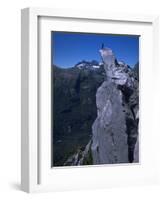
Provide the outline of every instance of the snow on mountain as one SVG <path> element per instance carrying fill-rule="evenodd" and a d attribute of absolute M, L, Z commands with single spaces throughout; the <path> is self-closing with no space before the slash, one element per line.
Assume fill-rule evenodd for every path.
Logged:
<path fill-rule="evenodd" d="M 122 61 L 118 61 L 118 64 L 120 65 L 124 65 L 126 64 Z"/>
<path fill-rule="evenodd" d="M 98 65 L 93 65 L 92 67 L 96 69 L 99 69 L 101 67 Z"/>
<path fill-rule="evenodd" d="M 74 67 L 76 67 L 80 69 L 88 69 L 93 70 L 100 69 L 100 68 L 102 64 L 103 63 L 100 63 L 96 61 L 92 60 L 94 61 L 82 61 L 76 64 Z"/>

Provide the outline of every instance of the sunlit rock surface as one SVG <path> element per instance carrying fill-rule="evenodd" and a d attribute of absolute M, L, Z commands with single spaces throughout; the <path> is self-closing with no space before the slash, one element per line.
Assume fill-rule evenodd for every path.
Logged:
<path fill-rule="evenodd" d="M 92 127 L 93 136 L 92 137 L 92 145 L 91 147 L 93 160 L 93 164 L 104 164 L 123 163 L 134 162 L 134 156 L 137 163 L 138 161 L 137 151 L 134 152 L 135 144 L 137 140 L 138 132 L 138 120 L 136 117 L 138 110 L 138 81 L 134 75 L 133 70 L 128 67 L 125 63 L 117 63 L 114 55 L 111 49 L 107 48 L 100 49 L 101 56 L 104 63 L 104 68 L 106 72 L 107 79 L 98 89 L 96 95 L 97 113 L 97 117 Z"/>

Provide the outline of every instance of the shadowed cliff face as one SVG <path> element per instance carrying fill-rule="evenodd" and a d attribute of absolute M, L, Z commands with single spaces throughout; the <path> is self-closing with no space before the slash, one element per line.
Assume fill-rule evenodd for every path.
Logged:
<path fill-rule="evenodd" d="M 97 88 L 101 85 L 104 80 L 105 76 L 105 72 L 103 66 L 99 66 L 97 62 L 88 62 L 84 61 L 79 63 L 75 66 L 76 67 L 65 69 L 53 66 L 52 76 L 53 74 L 53 122 L 53 166 L 62 166 L 70 156 L 76 152 L 84 149 L 90 139 L 92 135 L 92 125 L 97 116 L 96 99 L 96 94 Z"/>

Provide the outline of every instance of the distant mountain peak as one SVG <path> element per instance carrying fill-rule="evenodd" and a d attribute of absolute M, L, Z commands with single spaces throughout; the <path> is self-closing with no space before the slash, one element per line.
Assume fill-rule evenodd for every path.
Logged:
<path fill-rule="evenodd" d="M 103 63 L 100 62 L 100 63 L 97 61 L 96 60 L 88 61 L 83 60 L 83 61 L 78 62 L 74 67 L 76 67 L 80 69 L 86 69 L 95 70 L 100 68 Z"/>

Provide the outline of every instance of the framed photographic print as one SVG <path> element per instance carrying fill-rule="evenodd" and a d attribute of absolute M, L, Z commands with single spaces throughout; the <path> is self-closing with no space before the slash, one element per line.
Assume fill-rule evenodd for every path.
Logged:
<path fill-rule="evenodd" d="M 158 95 L 156 88 L 158 67 L 158 16 L 139 16 L 98 12 L 69 11 L 38 8 L 28 8 L 22 10 L 22 148 L 21 152 L 22 172 L 22 190 L 28 192 L 69 190 L 73 189 L 104 188 L 118 186 L 133 185 L 154 184 L 158 182 L 158 149 L 157 144 L 159 131 L 157 127 L 157 115 L 154 109 L 154 103 Z"/>

